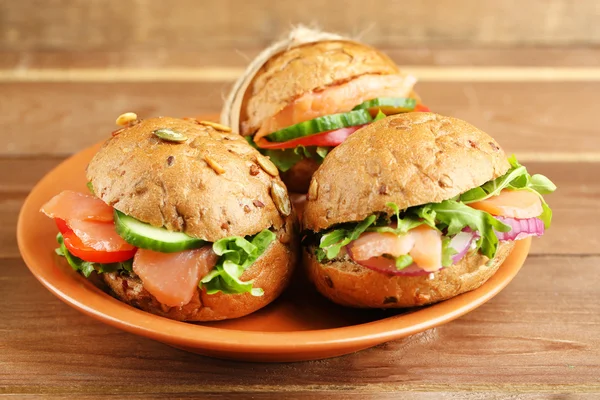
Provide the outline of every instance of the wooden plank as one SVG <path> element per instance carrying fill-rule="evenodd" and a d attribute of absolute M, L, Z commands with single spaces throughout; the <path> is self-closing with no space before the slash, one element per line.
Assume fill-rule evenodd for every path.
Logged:
<path fill-rule="evenodd" d="M 136 48 L 123 51 L 104 51 L 96 50 L 74 51 L 45 50 L 35 51 L 0 51 L 0 68 L 23 70 L 31 69 L 98 68 L 172 68 L 231 67 L 243 68 L 261 51 L 262 47 L 245 48 L 225 47 L 208 49 L 201 51 L 190 51 L 167 48 L 140 50 Z M 600 47 L 589 47 L 549 48 L 545 47 L 507 48 L 450 48 L 445 46 L 437 47 L 401 47 L 378 47 L 400 65 L 411 66 L 508 66 L 531 67 L 539 66 L 552 67 L 600 67 Z"/>
<path fill-rule="evenodd" d="M 333 391 L 320 391 L 316 390 L 296 391 L 288 391 L 284 393 L 280 391 L 262 392 L 247 392 L 237 393 L 233 392 L 221 393 L 202 393 L 202 399 L 234 399 L 239 400 L 248 399 L 255 400 L 274 399 L 281 400 L 283 393 L 286 398 L 298 400 L 321 398 L 325 398 L 329 400 L 359 400 L 390 400 L 394 399 L 413 400 L 502 400 L 510 399 L 531 400 L 566 398 L 573 400 L 597 399 L 597 394 L 591 393 L 572 393 L 557 390 L 551 393 L 497 392 L 469 391 L 443 392 L 404 391 L 398 392 L 391 391 L 387 392 L 367 393 L 359 391 L 351 391 L 341 387 Z M 174 393 L 162 393 L 127 394 L 127 400 L 161 400 L 166 398 L 187 399 L 197 399 L 199 395 L 197 392 L 184 393 L 178 391 Z M 56 400 L 73 398 L 73 394 L 67 390 L 62 391 L 66 394 L 39 394 L 19 395 L 18 399 L 45 399 Z M 114 398 L 105 394 L 90 395 L 77 393 L 77 399 L 84 400 Z M 116 397 L 120 398 L 123 394 L 119 393 Z"/>
<path fill-rule="evenodd" d="M 205 2 L 199 7 L 195 0 L 179 0 L 172 2 L 156 0 L 106 0 L 102 1 L 70 0 L 57 0 L 47 3 L 30 0 L 15 1 L 1 0 L 0 5 L 0 50 L 94 50 L 125 51 L 133 48 L 152 49 L 166 47 L 194 51 L 223 47 L 236 48 L 261 47 L 283 34 L 294 24 L 305 24 L 325 27 L 330 30 L 345 32 L 378 45 L 397 46 L 415 46 L 431 44 L 456 45 L 592 45 L 600 43 L 600 32 L 596 27 L 598 22 L 597 3 L 593 0 L 580 0 L 574 8 L 569 0 L 551 0 L 543 2 L 526 2 L 515 0 L 496 2 L 483 2 L 475 0 L 426 0 L 412 3 L 409 8 L 401 0 L 391 0 L 374 12 L 365 13 L 365 2 L 360 0 L 332 1 L 306 0 L 301 7 L 289 2 L 273 2 L 268 0 Z"/>
<path fill-rule="evenodd" d="M 146 117 L 163 115 L 186 116 L 219 112 L 223 97 L 226 93 L 227 85 L 215 83 L 158 83 L 136 84 L 119 83 L 95 84 L 50 84 L 12 84 L 0 85 L 0 104 L 4 112 L 0 117 L 0 121 L 7 131 L 3 135 L 4 142 L 0 146 L 0 154 L 65 154 L 72 153 L 106 138 L 108 134 L 117 128 L 114 122 L 115 118 L 123 112 L 134 111 L 141 117 Z"/>
<path fill-rule="evenodd" d="M 16 228 L 19 211 L 28 193 L 37 181 L 42 178 L 44 174 L 61 162 L 64 158 L 45 157 L 43 158 L 21 158 L 17 159 L 9 158 L 0 158 L 0 171 L 5 171 L 0 176 L 0 226 L 0 257 L 19 257 L 16 238 Z"/>
<path fill-rule="evenodd" d="M 434 82 L 417 84 L 417 90 L 427 104 L 436 112 L 466 120 L 496 138 L 507 152 L 550 153 L 558 151 L 565 152 L 600 151 L 600 141 L 595 140 L 597 128 L 589 118 L 593 114 L 592 105 L 600 85 L 583 83 L 534 83 L 520 82 L 484 83 L 454 82 L 450 83 Z M 565 99 L 577 99 L 577 106 L 569 107 L 564 104 Z"/>
<path fill-rule="evenodd" d="M 600 338 L 597 334 L 600 324 L 600 296 L 595 279 L 600 271 L 600 256 L 580 257 L 541 256 L 529 258 L 518 277 L 498 296 L 475 311 L 451 323 L 405 340 L 396 341 L 351 355 L 322 361 L 291 364 L 262 364 L 242 363 L 205 358 L 125 333 L 95 321 L 61 303 L 38 284 L 18 258 L 2 260 L 3 273 L 0 283 L 4 304 L 0 309 L 0 319 L 3 323 L 0 344 L 0 385 L 4 393 L 27 394 L 115 394 L 221 393 L 240 392 L 261 393 L 275 391 L 322 393 L 339 390 L 360 392 L 366 395 L 396 391 L 510 393 L 590 393 L 600 391 Z"/>
<path fill-rule="evenodd" d="M 559 188 L 557 192 L 546 197 L 554 212 L 553 227 L 540 239 L 534 240 L 531 252 L 535 254 L 600 254 L 600 244 L 597 223 L 600 218 L 600 183 L 597 178 L 600 174 L 600 163 L 581 164 L 577 163 L 546 163 L 532 162 L 527 164 L 529 172 L 544 174 L 552 179 Z M 19 257 L 16 245 L 15 230 L 18 212 L 28 192 L 41 177 L 59 162 L 59 158 L 42 158 L 0 158 L 0 170 L 14 172 L 0 175 L 0 221 L 4 222 L 0 227 L 0 257 Z"/>
<path fill-rule="evenodd" d="M 112 68 L 42 69 L 0 69 L 0 83 L 114 83 L 177 82 L 192 83 L 233 82 L 244 73 L 244 69 L 235 67 L 196 67 L 192 68 Z M 521 82 L 530 83 L 549 82 L 553 83 L 578 82 L 594 83 L 600 81 L 600 68 L 595 67 L 589 68 L 574 67 L 570 68 L 540 67 L 476 67 L 446 66 L 442 67 L 414 66 L 400 66 L 404 72 L 417 77 L 421 83 L 439 82 L 443 83 L 454 82 L 509 82 L 514 83 Z"/>
<path fill-rule="evenodd" d="M 70 154 L 99 141 L 115 128 L 114 119 L 125 111 L 135 111 L 142 117 L 161 115 L 185 116 L 219 112 L 222 105 L 222 99 L 229 87 L 227 83 L 180 82 L 139 83 L 0 83 L 0 107 L 3 111 L 0 122 L 4 130 L 0 147 L 0 155 Z M 535 154 L 536 159 L 543 159 L 543 153 L 556 153 L 567 154 L 562 160 L 577 160 L 579 152 L 600 153 L 600 138 L 597 134 L 595 111 L 597 94 L 600 90 L 600 82 L 541 83 L 513 82 L 425 82 L 417 84 L 417 90 L 429 106 L 439 113 L 465 119 L 495 137 L 510 152 Z"/>
<path fill-rule="evenodd" d="M 0 176 L 0 194 L 5 195 L 22 195 L 28 193 L 39 180 L 50 170 L 64 160 L 64 157 L 53 157 L 49 156 L 39 157 L 22 157 L 0 157 L 0 171 L 4 171 Z"/>

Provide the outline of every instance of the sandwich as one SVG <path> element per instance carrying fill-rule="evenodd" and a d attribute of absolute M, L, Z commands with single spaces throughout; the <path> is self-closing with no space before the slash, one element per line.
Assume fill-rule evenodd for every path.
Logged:
<path fill-rule="evenodd" d="M 275 164 L 282 173 L 282 178 L 291 192 L 306 193 L 312 175 L 330 151 L 358 129 L 386 115 L 415 111 L 428 111 L 412 88 L 417 80 L 412 76 L 401 72 L 398 67 L 388 56 L 369 46 L 339 37 L 333 38 L 298 44 L 291 42 L 284 50 L 268 52 L 263 58 L 260 68 L 256 70 L 257 63 L 250 64 L 249 71 L 240 79 L 247 84 L 236 83 L 222 116 L 222 122 L 233 123 L 235 128 Z M 232 107 L 230 103 L 239 104 L 238 108 Z"/>
<path fill-rule="evenodd" d="M 495 140 L 475 127 L 461 120 L 432 113 L 408 113 L 387 117 L 359 130 L 331 152 L 312 178 L 303 217 L 303 258 L 309 277 L 323 295 L 341 305 L 366 308 L 398 308 L 418 306 L 439 302 L 479 287 L 493 275 L 512 250 L 516 242 L 530 236 L 541 236 L 550 225 L 553 213 L 542 196 L 555 191 L 555 185 L 543 175 L 530 175 L 514 156 L 508 158 Z"/>
<path fill-rule="evenodd" d="M 131 112 L 118 117 L 117 123 L 122 125 L 95 155 L 87 167 L 88 193 L 65 191 L 57 195 L 42 207 L 41 211 L 56 222 L 59 232 L 57 254 L 65 258 L 70 266 L 87 277 L 98 274 L 116 298 L 145 311 L 172 319 L 186 321 L 209 321 L 241 317 L 264 307 L 276 298 L 289 283 L 296 260 L 295 218 L 286 189 L 274 165 L 229 128 L 211 122 L 163 117 L 140 120 Z"/>

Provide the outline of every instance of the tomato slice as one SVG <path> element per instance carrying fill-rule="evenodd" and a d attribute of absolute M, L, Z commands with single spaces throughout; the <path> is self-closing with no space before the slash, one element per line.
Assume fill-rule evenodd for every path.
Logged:
<path fill-rule="evenodd" d="M 67 232 L 71 231 L 65 220 L 58 218 L 54 218 L 55 222 L 60 233 L 64 235 Z"/>
<path fill-rule="evenodd" d="M 431 110 L 426 106 L 422 104 L 417 104 L 414 110 L 414 112 L 431 112 Z"/>
<path fill-rule="evenodd" d="M 135 255 L 137 248 L 129 250 L 109 252 L 107 251 L 99 251 L 87 246 L 76 236 L 74 232 L 69 230 L 69 231 L 63 233 L 64 244 L 70 253 L 79 258 L 85 261 L 105 264 L 125 261 L 131 259 Z"/>
<path fill-rule="evenodd" d="M 83 243 L 83 242 L 68 225 L 63 219 L 55 218 L 55 222 L 59 230 L 63 236 L 64 243 L 71 254 L 85 261 L 101 263 L 111 263 L 125 261 L 131 259 L 135 254 L 138 249 L 128 244 L 127 246 L 117 251 L 109 251 L 97 250 Z M 114 224 L 106 223 L 106 225 L 112 225 Z"/>
<path fill-rule="evenodd" d="M 340 144 L 348 138 L 353 133 L 366 125 L 359 125 L 315 134 L 299 138 L 284 142 L 270 142 L 263 138 L 259 139 L 256 143 L 259 148 L 268 149 L 286 149 L 295 148 L 299 146 L 313 146 L 334 147 Z"/>

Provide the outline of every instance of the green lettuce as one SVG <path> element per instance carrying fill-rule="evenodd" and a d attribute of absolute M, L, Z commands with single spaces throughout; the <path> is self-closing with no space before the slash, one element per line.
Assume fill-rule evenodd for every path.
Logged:
<path fill-rule="evenodd" d="M 387 203 L 386 206 L 392 209 L 395 214 L 397 226 L 394 228 L 388 225 L 390 221 L 384 218 L 379 218 L 375 215 L 370 216 L 358 224 L 347 224 L 322 236 L 319 245 L 320 245 L 316 255 L 320 262 L 323 258 L 333 259 L 338 255 L 342 247 L 357 239 L 365 231 L 373 231 L 382 233 L 387 232 L 398 234 L 403 234 L 414 228 L 425 223 L 418 217 L 414 215 L 407 215 L 401 216 L 401 212 L 395 203 Z M 409 259 L 401 256 L 396 262 L 398 269 L 409 265 L 404 265 Z M 413 263 L 411 258 L 410 263 Z"/>
<path fill-rule="evenodd" d="M 454 262 L 452 258 L 457 252 L 454 248 L 450 246 L 451 238 L 447 236 L 444 236 L 442 240 L 442 266 L 447 267 L 451 266 L 455 263 Z"/>
<path fill-rule="evenodd" d="M 379 109 L 377 114 L 373 120 L 373 122 L 383 119 L 387 117 L 387 115 L 380 110 L 382 109 Z"/>
<path fill-rule="evenodd" d="M 353 224 L 347 224 L 347 227 L 343 227 L 332 231 L 323 235 L 320 240 L 319 247 L 316 255 L 319 261 L 321 261 L 325 258 L 332 259 L 338 255 L 342 247 L 357 239 L 364 232 L 375 222 L 377 218 L 375 215 L 371 215 L 361 222 L 352 227 Z"/>
<path fill-rule="evenodd" d="M 235 236 L 222 239 L 213 243 L 213 251 L 220 257 L 214 269 L 201 280 L 199 286 L 205 289 L 208 294 L 214 294 L 220 292 L 227 294 L 251 293 L 254 296 L 262 296 L 264 292 L 261 288 L 253 288 L 253 281 L 241 281 L 240 277 L 246 269 L 252 265 L 264 252 L 275 238 L 275 234 L 268 230 L 264 230 L 248 240 L 242 237 Z"/>
<path fill-rule="evenodd" d="M 441 231 L 446 231 L 446 236 L 451 237 L 457 234 L 467 227 L 479 232 L 480 237 L 477 242 L 477 248 L 484 255 L 492 259 L 496 252 L 498 244 L 498 239 L 494 230 L 501 232 L 507 232 L 511 228 L 495 218 L 490 214 L 470 207 L 460 202 L 452 200 L 447 200 L 440 203 L 432 203 L 410 209 L 406 212 L 414 213 L 420 217 L 430 226 Z"/>
<path fill-rule="evenodd" d="M 508 159 L 511 166 L 506 174 L 481 186 L 468 191 L 452 199 L 401 210 L 393 202 L 385 205 L 392 210 L 395 215 L 396 227 L 390 226 L 391 218 L 373 215 L 357 224 L 347 224 L 322 234 L 316 254 L 319 260 L 335 258 L 343 247 L 359 237 L 364 231 L 385 232 L 404 234 L 420 225 L 425 224 L 444 233 L 442 254 L 444 266 L 452 265 L 452 256 L 457 253 L 449 246 L 450 238 L 467 228 L 477 231 L 480 236 L 476 243 L 476 248 L 484 255 L 491 259 L 495 256 L 499 242 L 495 231 L 506 232 L 511 229 L 488 213 L 469 207 L 468 203 L 484 200 L 500 193 L 503 189 L 516 190 L 527 190 L 537 194 L 542 202 L 543 212 L 539 217 L 548 229 L 551 222 L 552 212 L 542 195 L 554 192 L 557 187 L 544 175 L 529 175 L 525 167 L 519 164 L 514 155 Z M 399 269 L 405 268 L 412 259 L 403 256 L 394 258 Z"/>
<path fill-rule="evenodd" d="M 538 174 L 531 176 L 527 171 L 526 167 L 522 166 L 513 154 L 508 160 L 511 166 L 506 174 L 493 180 L 488 182 L 481 186 L 470 190 L 464 193 L 460 197 L 460 201 L 466 204 L 484 200 L 499 194 L 503 189 L 516 190 L 527 190 L 538 195 L 542 203 L 543 213 L 538 217 L 544 222 L 545 228 L 549 228 L 551 224 L 552 212 L 542 195 L 551 193 L 556 190 L 556 186 L 551 180 L 544 176 Z"/>
<path fill-rule="evenodd" d="M 401 213 L 397 205 L 391 202 L 385 205 L 395 212 L 396 227 L 389 226 L 390 220 L 372 215 L 353 227 L 352 225 L 326 233 L 322 236 L 317 254 L 320 262 L 323 258 L 334 259 L 342 248 L 358 238 L 364 231 L 389 232 L 397 234 L 404 234 L 420 225 L 425 224 L 441 232 L 445 232 L 448 239 L 468 227 L 479 232 L 480 236 L 477 242 L 477 248 L 481 250 L 481 253 L 491 258 L 496 254 L 498 239 L 494 231 L 506 232 L 511 228 L 485 212 L 474 209 L 462 203 L 452 200 L 447 200 L 440 203 L 432 203 L 421 206 L 410 208 Z M 449 241 L 443 241 L 443 266 L 452 265 L 451 257 L 455 254 L 449 245 Z M 405 263 L 397 261 L 397 265 Z"/>
<path fill-rule="evenodd" d="M 297 163 L 306 158 L 311 158 L 321 164 L 330 150 L 330 147 L 321 147 L 311 146 L 307 147 L 303 146 L 297 146 L 296 148 L 286 149 L 265 149 L 259 148 L 253 140 L 251 136 L 245 136 L 246 140 L 250 145 L 258 150 L 272 161 L 281 172 L 285 172 L 292 168 Z"/>
<path fill-rule="evenodd" d="M 394 212 L 395 216 L 396 228 L 389 226 L 389 221 L 385 220 L 381 221 L 381 226 L 374 226 L 368 230 L 382 233 L 385 232 L 389 232 L 397 234 L 405 234 L 410 230 L 415 228 L 425 223 L 419 216 L 412 213 L 405 213 L 401 216 L 402 212 L 399 208 L 395 203 L 390 202 L 385 204 L 389 208 Z"/>
<path fill-rule="evenodd" d="M 303 146 L 299 146 L 292 149 L 259 149 L 263 155 L 268 156 L 270 159 L 277 167 L 280 171 L 285 172 L 291 168 L 297 163 L 306 158 L 314 159 L 316 161 L 321 164 L 328 153 L 330 149 L 327 147 L 317 147 L 311 146 L 307 147 Z"/>
<path fill-rule="evenodd" d="M 63 236 L 59 233 L 56 238 L 59 246 L 55 251 L 57 255 L 65 257 L 68 263 L 74 270 L 82 273 L 85 277 L 89 277 L 94 270 L 98 273 L 107 273 L 119 271 L 132 272 L 132 259 L 123 262 L 102 264 L 104 263 L 97 263 L 85 261 L 71 254 L 65 246 Z"/>

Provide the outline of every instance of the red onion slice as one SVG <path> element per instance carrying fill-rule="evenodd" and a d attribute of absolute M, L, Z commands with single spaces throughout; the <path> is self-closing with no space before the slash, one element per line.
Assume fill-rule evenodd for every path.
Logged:
<path fill-rule="evenodd" d="M 509 232 L 501 232 L 495 231 L 497 236 L 500 241 L 519 240 L 531 236 L 540 236 L 544 234 L 545 229 L 543 221 L 538 218 L 518 219 L 499 216 L 495 216 L 495 218 L 512 228 Z"/>
<path fill-rule="evenodd" d="M 471 244 L 480 237 L 477 231 L 473 231 L 467 228 L 453 237 L 450 242 L 450 246 L 458 253 L 451 257 L 454 265 L 461 260 L 467 253 L 471 247 Z"/>

